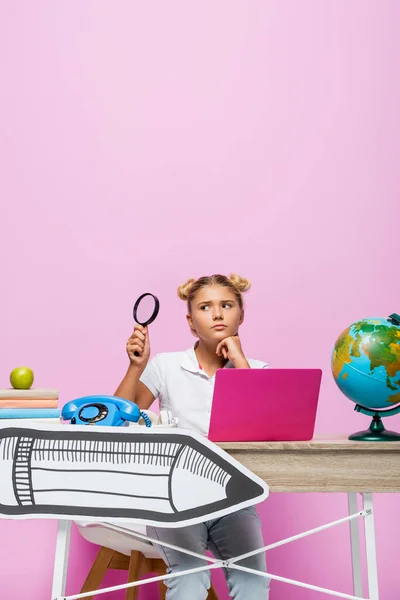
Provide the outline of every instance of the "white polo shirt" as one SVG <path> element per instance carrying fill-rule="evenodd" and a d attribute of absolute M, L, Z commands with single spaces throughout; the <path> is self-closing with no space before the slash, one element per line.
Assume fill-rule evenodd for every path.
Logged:
<path fill-rule="evenodd" d="M 205 436 L 208 434 L 215 377 L 209 377 L 200 367 L 193 347 L 183 352 L 160 353 L 155 356 L 147 366 L 140 378 L 141 382 L 150 390 L 154 397 L 159 399 L 160 409 L 169 409 L 173 415 L 179 419 L 179 427 L 190 429 L 196 431 Z M 267 363 L 258 360 L 246 358 L 251 368 L 268 368 Z M 235 368 L 229 360 L 223 368 Z"/>

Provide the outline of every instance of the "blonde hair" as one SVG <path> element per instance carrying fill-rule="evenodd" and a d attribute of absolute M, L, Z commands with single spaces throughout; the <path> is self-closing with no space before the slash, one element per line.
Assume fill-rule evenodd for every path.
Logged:
<path fill-rule="evenodd" d="M 248 290 L 251 285 L 250 281 L 236 274 L 232 274 L 228 277 L 220 274 L 215 274 L 210 276 L 204 276 L 197 279 L 191 278 L 185 283 L 178 287 L 177 293 L 180 299 L 187 301 L 188 311 L 191 315 L 191 305 L 195 296 L 199 290 L 205 287 L 215 285 L 226 287 L 236 296 L 240 309 L 243 309 L 243 302 L 242 293 Z"/>

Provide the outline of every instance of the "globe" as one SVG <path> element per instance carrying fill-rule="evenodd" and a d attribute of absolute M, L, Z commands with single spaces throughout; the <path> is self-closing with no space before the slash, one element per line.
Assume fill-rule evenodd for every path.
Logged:
<path fill-rule="evenodd" d="M 372 416 L 373 420 L 369 430 L 350 435 L 350 439 L 367 439 L 376 441 L 392 439 L 399 440 L 400 435 L 394 432 L 386 432 L 380 417 L 392 415 L 400 411 L 400 315 L 395 313 L 386 318 L 376 317 L 363 319 L 354 323 L 345 329 L 339 336 L 335 344 L 332 354 L 331 364 L 334 380 L 343 394 L 352 401 L 356 403 L 356 410 Z"/>

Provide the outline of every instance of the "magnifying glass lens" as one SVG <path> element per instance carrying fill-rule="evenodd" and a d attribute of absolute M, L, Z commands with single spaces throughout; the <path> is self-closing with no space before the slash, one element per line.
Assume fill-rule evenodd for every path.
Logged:
<path fill-rule="evenodd" d="M 156 304 L 154 298 L 150 295 L 145 295 L 139 303 L 137 307 L 136 316 L 135 320 L 139 324 L 143 325 L 148 324 L 151 320 L 154 313 Z"/>

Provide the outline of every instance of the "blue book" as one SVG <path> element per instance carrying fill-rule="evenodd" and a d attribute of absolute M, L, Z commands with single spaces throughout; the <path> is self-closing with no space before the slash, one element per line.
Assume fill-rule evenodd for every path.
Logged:
<path fill-rule="evenodd" d="M 25 409 L 17 408 L 0 408 L 0 419 L 24 419 L 47 418 L 60 418 L 60 410 L 56 408 L 55 409 L 43 408 L 29 408 Z"/>

